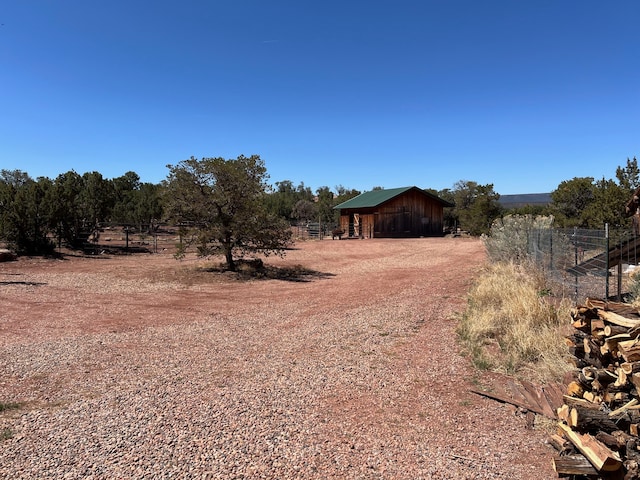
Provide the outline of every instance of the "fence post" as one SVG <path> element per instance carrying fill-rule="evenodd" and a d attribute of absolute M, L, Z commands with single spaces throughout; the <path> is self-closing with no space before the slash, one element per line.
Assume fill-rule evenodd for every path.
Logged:
<path fill-rule="evenodd" d="M 574 260 L 575 276 L 574 274 L 575 280 L 574 289 L 575 301 L 577 305 L 578 299 L 578 274 L 577 270 L 578 262 L 578 255 L 577 232 L 577 227 L 574 227 L 573 241 L 574 247 Z"/>
<path fill-rule="evenodd" d="M 609 227 L 608 223 L 605 223 L 605 249 L 606 261 L 605 284 L 605 300 L 608 300 L 609 296 L 609 277 L 610 273 L 609 270 L 610 266 L 609 257 L 609 248 L 610 250 L 609 241 Z"/>
<path fill-rule="evenodd" d="M 617 300 L 622 302 L 622 284 L 623 264 L 622 266 L 623 260 L 623 243 L 624 243 L 622 235 L 619 235 L 619 249 L 620 255 L 618 260 L 617 271 Z M 629 258 L 626 259 L 629 261 Z"/>
<path fill-rule="evenodd" d="M 549 271 L 552 272 L 553 270 L 553 228 L 549 228 L 549 244 L 550 254 L 549 256 L 550 260 L 549 267 Z"/>

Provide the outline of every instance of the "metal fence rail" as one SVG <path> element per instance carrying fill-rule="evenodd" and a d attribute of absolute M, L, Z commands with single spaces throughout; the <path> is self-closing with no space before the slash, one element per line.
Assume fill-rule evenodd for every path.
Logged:
<path fill-rule="evenodd" d="M 331 226 L 325 223 L 307 222 L 306 223 L 296 224 L 291 227 L 293 232 L 294 238 L 301 239 L 322 239 L 331 236 Z"/>
<path fill-rule="evenodd" d="M 622 300 L 629 296 L 630 276 L 639 264 L 640 238 L 635 236 L 631 230 L 611 230 L 606 226 L 603 230 L 571 229 L 538 229 L 530 231 L 528 237 L 528 255 L 542 270 L 550 282 L 561 289 L 562 295 L 573 297 L 577 303 L 587 297 Z"/>

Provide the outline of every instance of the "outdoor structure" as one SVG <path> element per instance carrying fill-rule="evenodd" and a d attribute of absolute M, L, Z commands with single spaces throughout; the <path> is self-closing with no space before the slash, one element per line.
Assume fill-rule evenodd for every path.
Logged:
<path fill-rule="evenodd" d="M 443 211 L 445 207 L 453 207 L 454 205 L 420 188 L 414 186 L 382 190 L 375 190 L 363 193 L 334 207 L 340 211 L 340 229 L 344 231 L 346 236 L 350 238 L 414 237 L 443 235 Z"/>

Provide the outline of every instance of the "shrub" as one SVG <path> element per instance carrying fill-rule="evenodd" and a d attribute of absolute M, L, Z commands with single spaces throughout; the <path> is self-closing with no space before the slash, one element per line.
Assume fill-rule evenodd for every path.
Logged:
<path fill-rule="evenodd" d="M 515 215 L 509 215 L 495 220 L 492 224 L 489 235 L 482 237 L 489 257 L 493 261 L 507 261 L 519 263 L 527 261 L 529 256 L 529 235 L 532 230 L 541 229 L 550 229 L 553 223 L 553 216 Z"/>
<path fill-rule="evenodd" d="M 640 308 L 640 269 L 636 269 L 630 274 L 628 287 L 629 293 L 629 302 L 636 308 Z"/>
<path fill-rule="evenodd" d="M 512 373 L 521 373 L 541 381 L 561 379 L 570 366 L 566 361 L 567 349 L 562 337 L 567 334 L 570 304 L 568 300 L 553 297 L 543 275 L 530 265 L 520 265 L 513 262 L 500 262 L 488 265 L 478 277 L 469 293 L 467 307 L 458 326 L 458 334 L 477 367 Z"/>

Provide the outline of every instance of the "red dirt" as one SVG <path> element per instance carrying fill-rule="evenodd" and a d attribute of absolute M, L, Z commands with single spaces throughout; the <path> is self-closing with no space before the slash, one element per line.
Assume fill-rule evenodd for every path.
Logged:
<path fill-rule="evenodd" d="M 517 416 L 511 408 L 468 392 L 478 374 L 458 352 L 454 331 L 456 315 L 464 309 L 466 292 L 485 256 L 481 241 L 461 238 L 428 238 L 399 240 L 329 240 L 301 242 L 283 258 L 266 257 L 266 265 L 282 267 L 301 266 L 316 272 L 304 281 L 238 279 L 234 274 L 206 272 L 195 267 L 216 263 L 191 256 L 177 262 L 168 250 L 158 254 L 71 256 L 60 259 L 21 258 L 17 261 L 0 264 L 0 347 L 58 338 L 141 330 L 151 327 L 197 322 L 212 316 L 260 319 L 265 312 L 272 314 L 263 329 L 265 347 L 285 332 L 291 333 L 304 326 L 307 318 L 325 318 L 329 325 L 360 312 L 370 315 L 371 328 L 375 333 L 377 306 L 396 305 L 400 316 L 411 310 L 407 328 L 412 333 L 384 346 L 396 376 L 415 375 L 417 379 L 390 405 L 379 405 L 375 396 L 336 391 L 333 400 L 327 399 L 328 413 L 344 424 L 378 424 L 383 437 L 386 429 L 410 424 L 452 452 L 459 434 L 478 444 L 461 446 L 459 458 L 463 461 L 488 455 L 508 464 L 518 464 L 519 478 L 554 478 L 550 464 L 551 450 L 544 444 L 545 432 L 525 429 L 525 419 Z M 418 376 L 433 369 L 434 357 L 441 356 L 436 363 L 445 370 L 437 382 L 427 385 Z M 443 402 L 439 411 L 421 412 L 422 405 L 436 396 Z M 316 345 L 311 344 L 288 354 L 302 356 L 316 353 Z M 5 396 L 24 392 L 26 384 L 16 387 L 4 384 Z M 51 396 L 67 388 L 64 382 L 45 386 Z M 351 345 L 356 339 L 337 337 L 336 341 Z M 69 369 L 68 384 L 78 381 Z"/>

